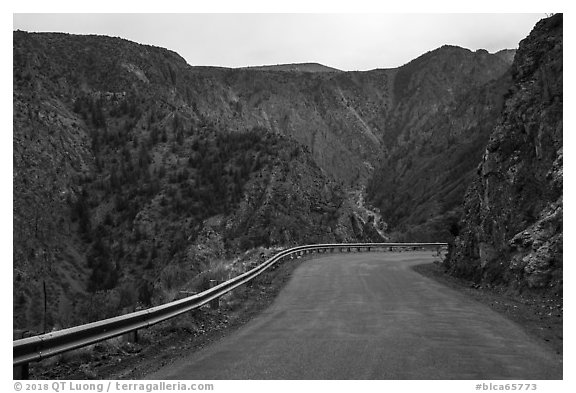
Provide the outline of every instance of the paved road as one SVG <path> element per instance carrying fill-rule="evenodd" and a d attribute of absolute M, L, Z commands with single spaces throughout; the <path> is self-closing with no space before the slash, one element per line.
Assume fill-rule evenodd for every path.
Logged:
<path fill-rule="evenodd" d="M 336 254 L 306 262 L 296 269 L 291 280 L 268 309 L 243 327 L 229 336 L 148 376 L 152 379 L 456 379 L 562 379 L 562 358 L 529 337 L 516 325 L 489 308 L 411 270 L 409 266 L 431 261 L 432 252 L 408 253 L 370 253 Z"/>

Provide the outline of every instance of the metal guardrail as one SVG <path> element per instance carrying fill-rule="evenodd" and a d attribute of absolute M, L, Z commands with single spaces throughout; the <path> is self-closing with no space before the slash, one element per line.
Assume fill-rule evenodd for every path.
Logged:
<path fill-rule="evenodd" d="M 74 327 L 13 341 L 13 366 L 27 365 L 30 361 L 38 361 L 71 350 L 79 348 L 147 327 L 200 307 L 242 285 L 248 282 L 276 263 L 284 259 L 313 252 L 325 252 L 337 249 L 350 251 L 355 248 L 359 251 L 381 248 L 415 247 L 433 247 L 437 248 L 446 247 L 448 243 L 348 243 L 344 244 L 321 244 L 300 246 L 288 249 L 278 253 L 261 264 L 242 274 L 205 291 L 185 298 L 147 309 Z"/>

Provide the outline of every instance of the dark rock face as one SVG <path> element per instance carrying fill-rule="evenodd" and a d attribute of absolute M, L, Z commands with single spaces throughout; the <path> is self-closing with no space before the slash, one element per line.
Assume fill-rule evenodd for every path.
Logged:
<path fill-rule="evenodd" d="M 294 75 L 284 72 L 191 68 L 174 52 L 114 38 L 14 32 L 13 158 L 14 208 L 14 326 L 19 328 L 38 329 L 66 326 L 119 314 L 139 301 L 146 303 L 170 300 L 169 295 L 201 272 L 211 260 L 228 258 L 251 247 L 381 239 L 357 210 L 335 177 L 352 178 L 367 172 L 364 160 L 375 155 L 380 141 L 372 136 L 356 138 L 354 124 L 361 124 L 357 116 L 340 116 L 334 108 L 334 86 L 319 74 Z M 351 127 L 332 134 L 322 117 L 329 111 L 335 115 L 331 120 Z M 48 308 L 44 314 L 44 286 Z"/>
<path fill-rule="evenodd" d="M 462 200 L 487 143 L 491 131 L 503 107 L 503 97 L 510 84 L 508 56 L 492 55 L 485 51 L 472 52 L 461 48 L 446 46 L 428 53 L 400 68 L 395 80 L 395 103 L 392 115 L 387 118 L 386 137 L 386 155 L 368 183 L 367 192 L 370 202 L 380 209 L 396 239 L 404 241 L 446 241 L 454 236 L 450 230 L 460 218 Z"/>
<path fill-rule="evenodd" d="M 465 214 L 462 226 L 447 264 L 452 273 L 479 281 L 507 284 L 519 288 L 562 290 L 562 262 L 563 204 L 562 200 L 563 156 L 563 74 L 562 41 L 563 16 L 558 14 L 538 23 L 529 36 L 521 42 L 511 70 L 512 86 L 507 94 L 504 110 L 498 123 L 492 132 L 473 184 L 467 192 L 465 200 Z"/>

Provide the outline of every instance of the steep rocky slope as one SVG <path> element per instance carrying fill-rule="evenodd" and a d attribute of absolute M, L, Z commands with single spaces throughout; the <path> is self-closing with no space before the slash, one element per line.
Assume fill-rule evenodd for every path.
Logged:
<path fill-rule="evenodd" d="M 398 69 L 394 83 L 394 102 L 390 117 L 386 117 L 385 136 L 386 144 L 384 158 L 368 183 L 367 191 L 369 203 L 379 208 L 397 240 L 418 241 L 445 241 L 452 237 L 451 231 L 461 216 L 461 201 L 470 182 L 491 130 L 502 108 L 503 96 L 509 84 L 508 70 L 514 50 L 502 51 L 492 55 L 482 50 L 474 52 L 458 47 L 446 46 L 427 53 Z"/>
<path fill-rule="evenodd" d="M 490 134 L 503 107 L 504 97 L 510 83 L 510 74 L 506 72 L 503 76 L 480 87 L 475 87 L 458 97 L 456 101 L 445 105 L 439 112 L 426 117 L 421 124 L 411 129 L 411 136 L 408 143 L 391 148 L 391 152 L 375 172 L 368 185 L 367 193 L 371 203 L 379 208 L 392 230 L 396 239 L 410 241 L 447 241 L 457 234 L 459 221 L 462 213 L 462 201 L 466 190 L 472 180 Z"/>
<path fill-rule="evenodd" d="M 528 37 L 521 42 L 511 70 L 512 85 L 507 94 L 503 112 L 492 132 L 474 181 L 466 195 L 464 220 L 447 265 L 452 273 L 481 282 L 506 284 L 519 289 L 546 289 L 560 294 L 562 288 L 563 240 L 563 201 L 562 196 L 563 174 L 563 49 L 563 16 L 558 14 L 539 22 Z"/>
<path fill-rule="evenodd" d="M 347 198 L 345 190 L 319 167 L 308 149 L 289 136 L 258 126 L 265 116 L 257 110 L 242 109 L 259 90 L 247 88 L 242 102 L 226 85 L 226 71 L 192 69 L 177 55 L 165 49 L 144 46 L 109 37 L 77 37 L 60 34 L 32 34 L 14 32 L 14 128 L 13 132 L 14 166 L 14 327 L 42 330 L 117 314 L 139 302 L 169 301 L 166 296 L 204 270 L 215 259 L 228 258 L 251 247 L 371 239 L 380 240 Z M 260 80 L 240 70 L 237 83 L 251 84 Z M 46 315 L 43 309 L 45 296 L 48 302 Z M 233 119 L 245 111 L 244 120 Z"/>
<path fill-rule="evenodd" d="M 407 165 L 404 156 L 416 146 L 424 152 L 436 146 L 431 166 L 442 161 L 442 149 L 451 148 L 451 142 L 434 144 L 429 141 L 459 141 L 474 148 L 454 148 L 454 154 L 467 154 L 481 143 L 479 133 L 430 127 L 438 118 L 450 125 L 450 111 L 466 113 L 459 100 L 503 75 L 508 67 L 505 55 L 446 46 L 429 53 L 400 68 L 359 72 L 301 72 L 326 68 L 308 65 L 296 71 L 191 67 L 174 52 L 110 37 L 14 32 L 14 325 L 20 327 L 39 329 L 65 325 L 116 314 L 132 307 L 138 301 L 146 304 L 167 300 L 166 296 L 210 266 L 210 261 L 227 258 L 252 247 L 331 241 L 378 240 L 384 226 L 378 214 L 371 215 L 359 192 L 380 165 L 402 172 Z M 436 180 L 437 170 L 419 182 L 419 199 Z M 450 178 L 458 191 L 467 178 L 465 169 Z M 477 105 L 489 111 L 498 104 L 488 98 Z M 458 121 L 476 127 L 469 115 Z M 44 320 L 44 286 L 49 309 Z"/>
<path fill-rule="evenodd" d="M 271 132 L 286 135 L 308 147 L 315 161 L 326 173 L 347 185 L 353 185 L 366 180 L 370 175 L 372 166 L 377 162 L 381 144 L 381 128 L 370 121 L 371 117 L 376 118 L 388 99 L 386 86 L 389 81 L 383 72 L 372 78 L 381 88 L 366 90 L 362 85 L 368 78 L 339 77 L 342 73 L 295 73 L 279 71 L 230 70 L 207 68 L 192 68 L 191 90 L 199 93 L 195 98 L 198 110 L 206 117 L 231 129 L 240 129 L 247 126 L 265 128 Z"/>

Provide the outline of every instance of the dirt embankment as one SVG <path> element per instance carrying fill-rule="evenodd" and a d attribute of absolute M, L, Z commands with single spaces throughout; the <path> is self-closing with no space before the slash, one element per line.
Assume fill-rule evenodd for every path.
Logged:
<path fill-rule="evenodd" d="M 246 285 L 239 287 L 223 297 L 217 309 L 206 306 L 146 330 L 139 331 L 137 343 L 132 334 L 82 349 L 64 354 L 30 365 L 30 379 L 140 379 L 149 373 L 179 358 L 208 345 L 242 326 L 271 304 L 280 291 L 288 281 L 294 269 L 310 256 L 284 262 L 274 266 Z"/>
<path fill-rule="evenodd" d="M 525 329 L 528 334 L 539 339 L 559 354 L 563 354 L 563 298 L 559 296 L 545 295 L 534 293 L 526 293 L 518 294 L 502 287 L 476 284 L 466 280 L 448 275 L 442 265 L 437 263 L 414 266 L 414 270 L 419 273 L 454 289 L 488 306 L 495 311 L 502 314 Z"/>

